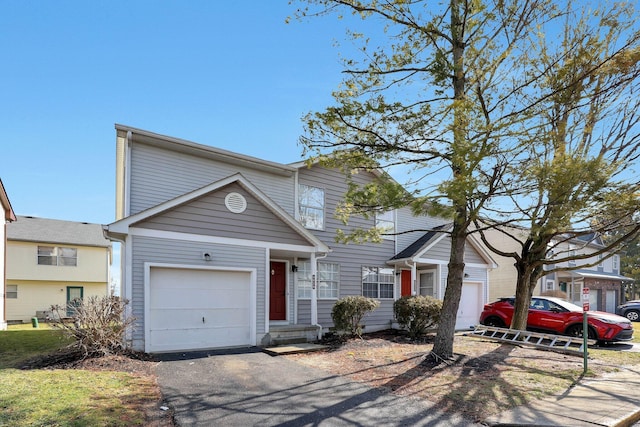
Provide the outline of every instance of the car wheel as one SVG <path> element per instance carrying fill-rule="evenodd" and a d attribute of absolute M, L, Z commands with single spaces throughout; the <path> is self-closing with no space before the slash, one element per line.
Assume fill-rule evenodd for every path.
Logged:
<path fill-rule="evenodd" d="M 640 321 L 640 311 L 636 310 L 630 310 L 625 313 L 625 317 L 631 321 L 633 322 L 637 322 Z"/>
<path fill-rule="evenodd" d="M 583 326 L 581 325 L 573 325 L 566 330 L 565 334 L 569 336 L 578 337 L 582 337 L 583 335 Z M 596 340 L 597 336 L 594 330 L 590 327 L 588 327 L 588 339 Z"/>
<path fill-rule="evenodd" d="M 492 327 L 498 327 L 503 328 L 506 326 L 504 322 L 500 318 L 496 317 L 490 317 L 486 319 L 485 318 L 484 325 Z"/>

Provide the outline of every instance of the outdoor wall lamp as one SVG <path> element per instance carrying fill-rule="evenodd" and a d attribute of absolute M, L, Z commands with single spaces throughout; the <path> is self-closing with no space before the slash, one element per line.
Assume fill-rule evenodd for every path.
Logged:
<path fill-rule="evenodd" d="M 204 252 L 202 255 L 204 261 L 212 261 L 212 257 L 211 253 L 207 252 Z"/>
<path fill-rule="evenodd" d="M 298 266 L 294 265 L 291 266 L 291 271 L 293 272 L 297 272 L 298 270 Z"/>

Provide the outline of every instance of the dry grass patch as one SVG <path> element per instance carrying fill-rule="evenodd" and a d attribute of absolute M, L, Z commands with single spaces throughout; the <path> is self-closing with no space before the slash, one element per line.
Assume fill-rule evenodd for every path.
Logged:
<path fill-rule="evenodd" d="M 459 412 L 477 421 L 529 401 L 563 393 L 580 379 L 583 371 L 583 361 L 582 357 L 537 350 L 529 347 L 521 347 L 462 336 L 456 336 L 454 347 L 457 359 L 444 363 L 429 356 L 432 346 L 431 342 L 413 343 L 404 337 L 391 333 L 369 334 L 362 339 L 353 339 L 328 351 L 286 356 L 293 360 L 387 390 L 394 393 L 435 402 L 441 410 Z M 595 350 L 590 353 L 589 374 L 593 376 L 614 370 L 616 365 L 627 365 L 640 364 L 640 354 L 605 350 Z"/>

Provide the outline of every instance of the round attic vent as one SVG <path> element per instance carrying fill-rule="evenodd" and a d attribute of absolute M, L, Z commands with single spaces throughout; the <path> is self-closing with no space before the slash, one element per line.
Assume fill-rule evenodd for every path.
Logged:
<path fill-rule="evenodd" d="M 247 206 L 246 200 L 244 196 L 235 192 L 233 192 L 226 195 L 225 200 L 225 205 L 230 212 L 237 213 L 241 213 L 245 211 Z"/>

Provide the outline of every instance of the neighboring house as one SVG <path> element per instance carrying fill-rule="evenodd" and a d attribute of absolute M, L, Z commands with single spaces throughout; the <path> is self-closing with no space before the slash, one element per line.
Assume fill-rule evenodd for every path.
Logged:
<path fill-rule="evenodd" d="M 585 288 L 589 288 L 590 309 L 615 313 L 617 305 L 624 302 L 623 298 L 624 288 L 623 283 L 633 280 L 620 274 L 620 255 L 609 252 L 581 260 L 571 261 L 555 265 L 558 267 L 569 267 L 578 269 L 567 271 L 561 271 L 547 275 L 541 279 L 540 291 L 559 290 L 565 292 L 568 300 L 581 306 L 582 293 Z M 593 253 L 603 249 L 604 245 L 600 236 L 594 235 L 586 235 L 568 242 L 564 242 L 556 247 L 553 251 L 560 257 L 574 254 L 578 256 Z"/>
<path fill-rule="evenodd" d="M 584 288 L 589 288 L 590 304 L 590 309 L 615 313 L 616 306 L 622 301 L 623 283 L 632 280 L 620 274 L 620 258 L 618 254 L 606 253 L 602 255 L 550 266 L 549 268 L 576 268 L 572 270 L 551 273 L 540 279 L 533 295 L 539 295 L 544 292 L 559 291 L 565 292 L 568 300 L 578 305 L 582 305 L 582 293 Z M 493 254 L 499 265 L 497 269 L 491 271 L 490 276 L 491 286 L 489 294 L 490 302 L 502 297 L 515 296 L 517 275 L 513 258 L 503 257 Z M 559 258 L 576 255 L 577 256 L 596 252 L 604 247 L 600 238 L 593 235 L 588 235 L 571 241 L 554 244 L 553 253 Z M 513 251 L 520 252 L 520 245 L 504 233 L 497 230 L 489 230 L 485 232 L 488 241 L 505 252 Z M 526 238 L 526 230 L 509 227 L 508 232 L 522 239 Z M 593 263 L 597 265 L 588 266 Z"/>
<path fill-rule="evenodd" d="M 32 317 L 46 317 L 52 305 L 64 306 L 78 299 L 93 296 L 106 296 L 109 292 L 109 272 L 111 261 L 111 242 L 103 236 L 102 225 L 23 216 L 18 216 L 17 221 L 7 226 L 7 279 L 6 318 L 8 322 L 29 322 Z M 66 315 L 73 315 L 71 306 Z"/>
<path fill-rule="evenodd" d="M 6 284 L 6 233 L 7 223 L 15 221 L 17 220 L 2 182 L 0 179 L 0 207 L 3 213 L 3 220 L 2 225 L 0 228 L 0 305 L 0 330 L 5 330 L 7 327 L 5 312 Z"/>
<path fill-rule="evenodd" d="M 117 221 L 105 227 L 105 234 L 121 244 L 122 262 L 121 294 L 131 301 L 130 309 L 138 324 L 130 337 L 133 349 L 149 352 L 175 351 L 249 345 L 266 345 L 302 337 L 312 340 L 332 326 L 331 310 L 337 299 L 350 295 L 362 295 L 380 300 L 380 307 L 365 318 L 366 331 L 390 328 L 394 320 L 392 303 L 402 295 L 422 293 L 444 298 L 450 243 L 445 220 L 412 216 L 409 209 L 399 209 L 370 219 L 352 217 L 347 228 L 380 225 L 405 233 L 383 239 L 382 243 L 342 244 L 335 241 L 337 229 L 346 227 L 333 215 L 347 188 L 345 176 L 336 170 L 303 163 L 280 164 L 117 124 L 116 208 Z M 476 323 L 488 293 L 488 270 L 496 264 L 472 238 L 466 252 L 465 286 L 457 326 L 464 329 Z M 375 174 L 362 172 L 354 176 L 361 183 L 371 182 Z"/>

